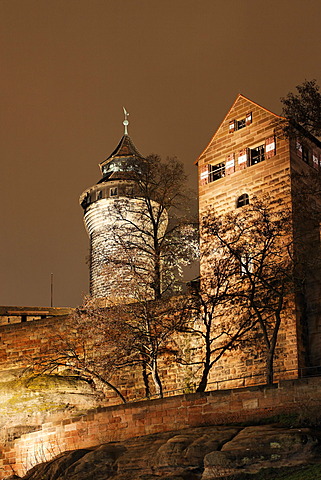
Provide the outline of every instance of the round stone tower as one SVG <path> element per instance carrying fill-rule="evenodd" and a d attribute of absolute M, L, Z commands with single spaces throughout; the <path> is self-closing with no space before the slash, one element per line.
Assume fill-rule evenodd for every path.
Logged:
<path fill-rule="evenodd" d="M 97 184 L 85 190 L 80 197 L 80 203 L 84 211 L 84 223 L 90 239 L 90 295 L 95 299 L 106 298 L 106 304 L 126 303 L 134 301 L 139 298 L 152 298 L 152 290 L 149 286 L 152 280 L 148 277 L 152 269 L 147 268 L 151 262 L 152 256 L 147 251 L 145 247 L 151 244 L 149 217 L 146 207 L 146 203 L 139 192 L 139 176 L 147 161 L 138 151 L 132 141 L 127 131 L 128 122 L 127 118 L 128 114 L 124 108 L 125 118 L 123 123 L 125 128 L 124 134 L 116 148 L 108 158 L 99 164 L 103 176 Z M 164 233 L 167 225 L 167 214 L 164 218 L 160 233 Z M 152 201 L 153 206 L 157 210 L 158 204 Z"/>

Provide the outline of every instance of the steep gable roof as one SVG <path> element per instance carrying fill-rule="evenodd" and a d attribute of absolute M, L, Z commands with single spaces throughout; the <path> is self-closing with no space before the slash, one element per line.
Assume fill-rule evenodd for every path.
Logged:
<path fill-rule="evenodd" d="M 223 127 L 233 111 L 237 110 L 238 104 L 243 103 L 249 103 L 249 111 L 252 106 L 263 110 L 269 114 L 277 119 L 286 120 L 285 118 L 272 112 L 264 107 L 253 101 L 241 94 L 238 94 L 235 100 L 222 121 L 214 133 L 214 134 L 207 145 L 198 157 L 194 163 L 197 164 L 199 160 L 203 155 L 215 139 L 218 133 Z"/>

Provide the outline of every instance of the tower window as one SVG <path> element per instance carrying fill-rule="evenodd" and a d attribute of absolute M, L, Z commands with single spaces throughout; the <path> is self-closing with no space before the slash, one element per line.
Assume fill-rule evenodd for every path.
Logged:
<path fill-rule="evenodd" d="M 245 117 L 241 119 L 237 120 L 233 120 L 229 122 L 229 133 L 232 133 L 236 131 L 244 128 L 252 123 L 252 112 L 248 112 Z"/>
<path fill-rule="evenodd" d="M 238 197 L 236 204 L 236 208 L 239 208 L 249 204 L 249 195 L 245 193 Z"/>
<path fill-rule="evenodd" d="M 257 147 L 250 149 L 250 165 L 254 165 L 261 162 L 265 160 L 265 148 L 264 144 Z"/>
<path fill-rule="evenodd" d="M 242 119 L 237 121 L 236 124 L 236 129 L 239 130 L 245 127 L 246 125 L 246 119 L 244 118 Z"/>
<path fill-rule="evenodd" d="M 225 163 L 218 163 L 220 164 L 213 165 L 209 165 L 209 182 L 212 182 L 217 180 L 223 177 L 225 177 Z"/>
<path fill-rule="evenodd" d="M 127 186 L 125 190 L 126 194 L 126 195 L 131 196 L 135 195 L 134 194 L 134 188 L 131 186 L 128 187 Z"/>
<path fill-rule="evenodd" d="M 98 200 L 102 198 L 102 191 L 100 190 L 101 191 L 97 191 L 96 198 Z"/>
<path fill-rule="evenodd" d="M 253 258 L 250 253 L 247 252 L 243 254 L 240 259 L 240 274 L 243 276 L 250 273 L 253 273 Z"/>
<path fill-rule="evenodd" d="M 110 196 L 117 196 L 118 194 L 118 189 L 117 187 L 113 187 L 111 188 L 110 189 Z"/>
<path fill-rule="evenodd" d="M 309 152 L 308 148 L 304 145 L 302 145 L 302 160 L 306 162 L 307 163 L 309 163 Z"/>

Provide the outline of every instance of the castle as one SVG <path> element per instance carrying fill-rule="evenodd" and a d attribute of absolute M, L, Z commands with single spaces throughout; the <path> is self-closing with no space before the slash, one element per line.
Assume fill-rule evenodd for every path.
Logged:
<path fill-rule="evenodd" d="M 243 96 L 239 95 L 209 143 L 197 160 L 199 179 L 199 209 L 201 218 L 211 206 L 222 215 L 233 210 L 240 215 L 255 197 L 262 197 L 265 193 L 279 197 L 283 204 L 291 208 L 292 218 L 289 219 L 294 245 L 299 245 L 304 238 L 305 250 L 298 249 L 296 255 L 309 256 L 309 270 L 305 272 L 303 293 L 294 293 L 283 315 L 276 360 L 277 380 L 299 378 L 302 374 L 317 373 L 321 363 L 320 312 L 320 265 L 319 261 L 320 235 L 316 212 L 320 211 L 321 195 L 314 187 L 320 169 L 321 143 L 315 138 L 299 129 L 296 138 L 282 135 L 278 125 L 283 119 Z M 126 118 L 124 135 L 113 153 L 100 164 L 103 177 L 98 183 L 84 192 L 81 197 L 91 248 L 90 279 L 91 294 L 97 298 L 110 297 L 114 303 L 123 301 L 131 281 L 130 271 L 125 275 L 109 275 L 108 269 L 104 271 L 104 260 L 122 255 L 121 245 L 115 248 L 104 236 L 106 226 L 114 228 L 119 201 L 129 202 L 134 216 L 140 207 L 133 195 L 132 167 L 144 161 L 128 134 Z M 1 310 L 0 384 L 8 384 L 18 377 L 30 359 L 39 357 L 51 338 L 45 332 L 64 324 L 66 311 L 6 307 Z M 212 368 L 208 389 L 238 387 L 262 383 L 262 360 L 243 352 L 228 352 Z M 81 432 L 81 424 L 59 418 L 56 425 L 45 423 L 46 419 L 37 412 L 38 417 L 26 411 L 22 420 L 27 430 L 7 454 L 8 464 L 25 460 L 30 454 L 32 439 L 38 438 L 39 422 L 43 424 L 38 446 L 50 441 L 54 430 L 59 438 L 64 438 L 64 448 L 72 448 L 73 432 Z M 178 366 L 172 368 L 164 364 L 164 388 L 176 394 L 186 391 L 187 379 L 193 372 Z M 272 408 L 272 390 L 265 394 L 241 393 L 242 400 L 230 407 L 230 411 Z M 141 381 L 134 371 L 129 376 L 121 379 L 130 399 L 137 399 L 143 392 Z M 136 419 L 134 412 L 130 413 L 133 427 L 129 434 L 139 435 L 165 427 L 156 422 L 154 430 L 140 424 L 144 415 L 144 408 Z M 189 424 L 200 420 L 203 398 L 197 398 L 195 405 L 190 402 Z M 107 433 L 104 437 L 115 441 L 116 437 L 110 437 L 111 423 L 117 426 L 119 409 L 110 411 L 105 427 Z M 96 433 L 88 427 L 88 445 L 100 438 L 99 424 L 95 424 Z M 83 395 L 87 409 L 96 404 L 86 385 Z M 310 211 L 303 207 L 302 191 L 309 194 Z M 59 383 L 61 391 L 75 392 L 78 387 Z M 208 275 L 208 264 L 201 258 L 201 277 Z M 108 404 L 112 406 L 119 403 L 111 393 Z M 102 421 L 103 412 L 97 412 L 98 423 Z M 72 401 L 68 400 L 58 399 L 63 406 Z M 12 402 L 13 396 L 6 391 L 5 396 Z M 219 415 L 225 415 L 223 403 Z M 214 420 L 209 413 L 206 421 Z M 171 414 L 178 409 L 176 403 Z M 292 402 L 297 397 L 294 390 Z M 57 405 L 49 407 L 57 410 Z M 287 402 L 285 397 L 280 402 Z"/>
<path fill-rule="evenodd" d="M 280 126 L 284 119 L 239 94 L 229 111 L 208 145 L 197 160 L 199 179 L 199 211 L 201 220 L 210 206 L 221 216 L 234 211 L 241 217 L 244 209 L 254 198 L 273 197 L 279 200 L 277 207 L 270 205 L 271 209 L 279 208 L 280 203 L 292 212 L 291 227 L 292 244 L 298 245 L 304 237 L 304 249 L 297 247 L 296 254 L 304 264 L 304 256 L 309 255 L 309 271 L 305 272 L 304 293 L 295 293 L 283 315 L 281 330 L 279 334 L 277 361 L 277 370 L 291 372 L 284 375 L 297 376 L 308 368 L 320 366 L 321 362 L 320 313 L 319 226 L 311 212 L 311 197 L 314 203 L 314 214 L 321 209 L 319 191 L 309 193 L 309 209 L 303 209 L 302 190 L 308 191 L 312 189 L 320 167 L 321 144 L 317 139 L 306 133 L 298 132 L 295 138 L 284 135 Z M 126 252 L 113 236 L 114 227 L 121 229 L 128 220 L 123 212 L 119 216 L 119 204 L 124 202 L 124 208 L 132 217 L 134 222 L 139 220 L 139 213 L 145 206 L 133 193 L 135 183 L 133 177 L 135 171 L 144 160 L 127 134 L 127 114 L 124 121 L 125 131 L 118 145 L 111 155 L 99 165 L 104 177 L 81 195 L 80 202 L 83 208 L 86 227 L 90 237 L 90 286 L 92 296 L 96 298 L 108 298 L 114 301 L 129 301 L 130 286 L 134 279 L 129 268 L 119 264 L 115 275 L 115 263 L 108 272 L 106 266 L 112 259 L 124 257 Z M 257 374 L 260 370 L 260 359 L 227 355 L 214 369 L 213 377 L 222 380 L 245 374 Z M 208 265 L 206 259 L 201 255 L 200 268 L 201 279 L 208 275 Z"/>

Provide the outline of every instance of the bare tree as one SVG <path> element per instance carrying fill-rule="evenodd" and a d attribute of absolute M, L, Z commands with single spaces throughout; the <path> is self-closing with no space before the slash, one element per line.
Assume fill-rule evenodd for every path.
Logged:
<path fill-rule="evenodd" d="M 133 339 L 133 350 L 141 366 L 145 387 L 146 396 L 148 397 L 152 394 L 149 379 L 150 374 L 154 385 L 154 389 L 157 396 L 163 397 L 163 386 L 159 369 L 159 359 L 163 361 L 170 358 L 174 361 L 177 349 L 176 341 L 178 332 L 181 331 L 186 320 L 183 314 L 186 298 L 180 297 L 155 300 L 151 301 L 143 300 L 132 305 L 125 305 L 117 306 L 117 310 L 120 314 L 120 318 L 125 318 Z"/>
<path fill-rule="evenodd" d="M 306 80 L 301 84 L 296 86 L 297 94 L 290 92 L 285 96 L 280 99 L 283 105 L 282 113 L 290 122 L 290 126 L 285 127 L 287 132 L 289 133 L 293 132 L 291 125 L 295 127 L 300 126 L 304 128 L 308 132 L 317 137 L 321 137 L 321 97 L 320 88 L 316 81 L 317 80 Z M 295 128 L 296 134 L 298 134 L 297 128 Z"/>
<path fill-rule="evenodd" d="M 88 381 L 98 391 L 105 395 L 106 389 L 114 391 L 125 404 L 127 400 L 117 382 L 120 374 L 126 377 L 129 372 L 137 369 L 142 373 L 146 397 L 150 397 L 154 392 L 158 397 L 163 397 L 163 387 L 158 363 L 160 358 L 168 357 L 175 354 L 175 333 L 180 329 L 184 319 L 178 306 L 177 301 L 181 306 L 184 298 L 177 299 L 173 298 L 164 300 L 150 301 L 142 299 L 134 304 L 124 304 L 106 308 L 102 308 L 89 299 L 71 315 L 58 325 L 56 323 L 48 334 L 47 342 L 42 351 L 40 359 L 33 361 L 33 367 L 36 372 L 45 373 L 59 372 L 63 374 L 70 373 Z M 150 384 L 150 376 L 154 385 L 153 389 Z"/>
<path fill-rule="evenodd" d="M 115 203 L 115 220 L 108 231 L 102 232 L 108 239 L 108 249 L 111 242 L 122 254 L 115 256 L 112 250 L 109 255 L 107 249 L 104 253 L 106 265 L 105 274 L 109 273 L 115 266 L 125 266 L 134 278 L 138 296 L 149 291 L 149 298 L 159 299 L 163 296 L 178 291 L 182 281 L 183 267 L 190 264 L 198 257 L 197 223 L 191 213 L 191 193 L 187 190 L 183 164 L 175 158 L 169 158 L 164 163 L 157 155 L 151 155 L 137 166 L 136 170 L 130 172 L 133 188 L 127 195 Z"/>
<path fill-rule="evenodd" d="M 226 352 L 237 349 L 246 342 L 249 333 L 253 327 L 253 320 L 248 311 L 242 309 L 243 303 L 239 294 L 243 286 L 243 280 L 240 275 L 240 267 L 232 251 L 223 244 L 222 238 L 227 232 L 227 226 L 224 218 L 220 216 L 213 210 L 209 210 L 203 218 L 200 226 L 201 232 L 201 262 L 202 266 L 200 283 L 195 285 L 191 284 L 191 294 L 185 308 L 186 323 L 182 325 L 183 331 L 194 336 L 197 340 L 195 345 L 187 356 L 181 353 L 179 359 L 180 363 L 197 366 L 201 371 L 201 376 L 196 390 L 202 392 L 206 390 L 210 372 L 213 367 L 222 357 Z"/>
<path fill-rule="evenodd" d="M 182 327 L 183 331 L 193 335 L 197 340 L 197 345 L 189 355 L 188 361 L 181 353 L 179 361 L 184 364 L 199 366 L 201 370 L 201 376 L 196 391 L 203 393 L 206 389 L 210 372 L 215 363 L 219 361 L 227 351 L 235 350 L 245 342 L 246 336 L 252 327 L 251 319 L 240 308 L 240 303 L 235 291 L 237 287 L 237 282 L 235 273 L 235 264 L 231 256 L 213 258 L 211 254 L 210 269 L 210 277 L 202 279 L 200 289 L 195 287 L 185 310 L 185 315 L 188 319 Z"/>
<path fill-rule="evenodd" d="M 104 394 L 106 388 L 115 392 L 125 404 L 125 397 L 113 382 L 113 376 L 120 370 L 137 364 L 139 360 L 134 347 L 135 339 L 132 335 L 131 329 L 126 322 L 122 321 L 117 314 L 113 314 L 112 308 L 108 310 L 94 306 L 90 302 L 86 302 L 82 307 L 77 308 L 73 314 L 67 317 L 57 325 L 53 325 L 48 332 L 48 336 L 40 357 L 33 361 L 33 368 L 36 372 L 45 373 L 59 372 L 63 374 L 68 372 L 87 381 L 98 391 Z"/>
<path fill-rule="evenodd" d="M 273 365 L 278 335 L 281 323 L 282 315 L 286 308 L 291 295 L 295 294 L 295 285 L 293 273 L 291 212 L 276 201 L 267 198 L 262 201 L 256 201 L 242 208 L 242 213 L 238 212 L 223 216 L 219 216 L 212 212 L 204 218 L 202 228 L 211 239 L 216 257 L 225 259 L 229 265 L 233 265 L 232 270 L 228 275 L 228 281 L 224 281 L 227 289 L 222 291 L 224 296 L 223 309 L 225 316 L 231 314 L 230 306 L 231 297 L 239 312 L 234 321 L 241 321 L 238 328 L 234 328 L 229 334 L 231 341 L 235 341 L 251 330 L 261 342 L 265 357 L 266 379 L 268 384 L 273 382 Z M 209 299 L 209 305 L 216 305 L 216 297 Z M 224 306 L 225 301 L 229 307 Z M 213 275 L 218 275 L 214 270 Z M 232 346 L 227 342 L 227 347 Z M 225 326 L 223 330 L 226 335 Z"/>

